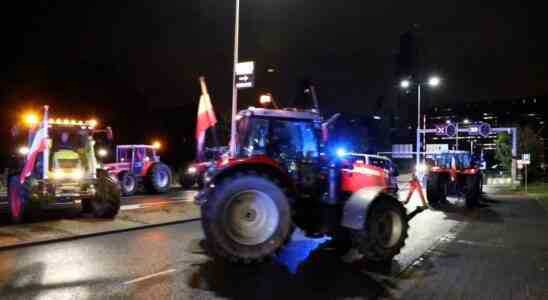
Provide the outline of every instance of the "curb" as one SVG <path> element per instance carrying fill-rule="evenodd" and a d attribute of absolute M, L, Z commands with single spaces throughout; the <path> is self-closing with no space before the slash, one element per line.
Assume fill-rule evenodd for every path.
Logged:
<path fill-rule="evenodd" d="M 201 218 L 192 218 L 190 219 L 152 224 L 148 224 L 136 227 L 106 231 L 85 234 L 45 240 L 24 242 L 12 245 L 4 246 L 0 246 L 0 252 L 10 250 L 28 247 L 33 246 L 49 244 L 53 243 L 69 241 L 97 236 L 111 234 L 126 232 L 138 230 L 171 225 L 181 224 L 193 222 L 201 220 Z"/>

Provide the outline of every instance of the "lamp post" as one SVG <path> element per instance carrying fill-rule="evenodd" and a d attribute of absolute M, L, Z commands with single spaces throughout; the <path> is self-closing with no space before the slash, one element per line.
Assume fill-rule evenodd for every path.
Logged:
<path fill-rule="evenodd" d="M 236 127 L 237 101 L 236 75 L 236 67 L 238 63 L 239 37 L 239 15 L 240 1 L 236 0 L 235 17 L 234 47 L 233 77 L 232 92 L 232 107 L 231 120 L 230 147 L 230 152 L 233 157 L 235 155 Z"/>
<path fill-rule="evenodd" d="M 416 167 L 417 171 L 419 170 L 418 166 L 420 165 L 420 127 L 421 105 L 421 86 L 425 83 L 419 82 L 414 83 L 417 87 L 417 118 L 416 141 Z M 439 85 L 442 79 L 436 76 L 432 76 L 427 80 L 426 84 L 431 87 L 435 87 Z M 400 82 L 400 86 L 402 89 L 406 89 L 410 88 L 413 84 L 409 79 L 405 79 Z"/>

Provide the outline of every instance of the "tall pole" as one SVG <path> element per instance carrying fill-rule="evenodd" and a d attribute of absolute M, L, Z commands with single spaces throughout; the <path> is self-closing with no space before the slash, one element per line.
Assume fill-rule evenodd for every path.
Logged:
<path fill-rule="evenodd" d="M 236 67 L 238 63 L 239 34 L 239 11 L 240 5 L 239 0 L 236 0 L 235 17 L 235 22 L 234 45 L 234 54 L 233 71 L 232 94 L 232 105 L 231 124 L 230 147 L 230 151 L 232 156 L 234 157 L 236 153 L 236 125 L 237 103 L 237 99 L 236 76 Z"/>
<path fill-rule="evenodd" d="M 416 163 L 417 173 L 419 172 L 419 168 L 418 167 L 420 163 L 420 121 L 421 101 L 421 86 L 419 82 L 418 87 L 418 100 L 417 117 L 417 121 L 416 142 Z"/>
<path fill-rule="evenodd" d="M 458 142 L 459 126 L 459 122 L 456 122 L 456 141 L 455 150 L 458 150 Z"/>

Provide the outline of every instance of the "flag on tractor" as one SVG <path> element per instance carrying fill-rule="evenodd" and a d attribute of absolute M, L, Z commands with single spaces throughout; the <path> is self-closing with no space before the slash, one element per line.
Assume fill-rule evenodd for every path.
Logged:
<path fill-rule="evenodd" d="M 199 160 L 202 156 L 204 143 L 207 129 L 214 127 L 216 125 L 217 121 L 205 83 L 205 79 L 202 77 L 200 77 L 201 88 L 202 90 L 202 94 L 200 98 L 198 110 L 196 130 L 197 150 L 197 157 Z"/>
<path fill-rule="evenodd" d="M 451 181 L 455 181 L 457 176 L 457 169 L 456 160 L 454 156 L 452 156 L 451 161 L 451 166 L 450 173 Z"/>
<path fill-rule="evenodd" d="M 35 165 L 37 158 L 39 154 L 45 151 L 48 146 L 48 109 L 47 105 L 44 109 L 44 116 L 41 123 L 32 140 L 30 148 L 26 158 L 24 166 L 20 175 L 20 182 L 23 183 L 28 176 L 30 176 Z"/>

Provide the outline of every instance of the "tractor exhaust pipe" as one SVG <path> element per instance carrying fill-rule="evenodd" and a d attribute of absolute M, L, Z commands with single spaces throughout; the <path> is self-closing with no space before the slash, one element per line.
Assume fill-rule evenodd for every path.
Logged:
<path fill-rule="evenodd" d="M 328 172 L 328 189 L 327 194 L 323 197 L 322 202 L 328 205 L 336 205 L 339 198 L 340 184 L 340 167 L 336 161 L 332 161 L 329 165 Z"/>

